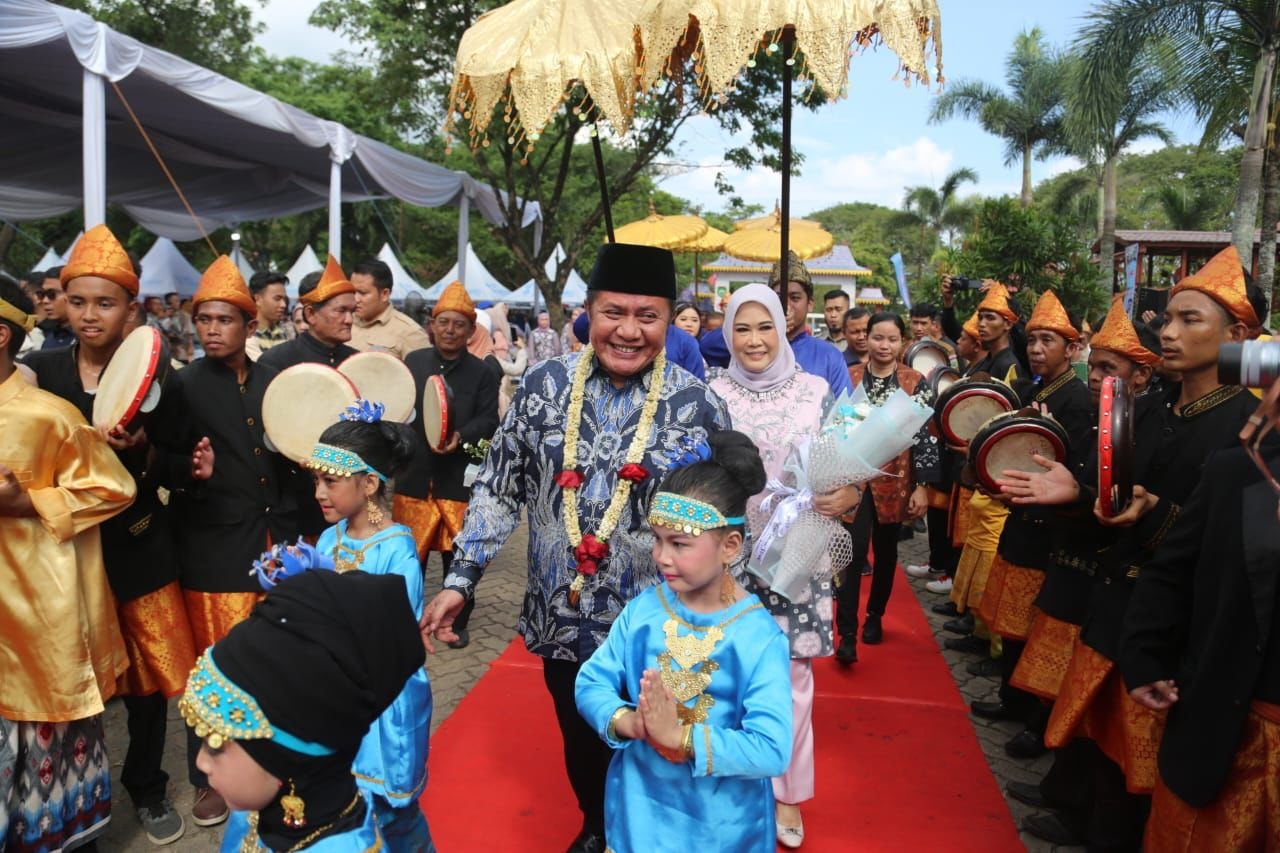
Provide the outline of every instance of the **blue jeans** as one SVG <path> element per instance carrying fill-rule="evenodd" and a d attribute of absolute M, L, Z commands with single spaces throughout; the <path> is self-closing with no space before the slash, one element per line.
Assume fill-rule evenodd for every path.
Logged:
<path fill-rule="evenodd" d="M 383 797 L 376 794 L 372 796 L 374 816 L 381 832 L 388 853 L 436 853 L 427 823 L 418 800 L 399 808 L 394 807 Z"/>

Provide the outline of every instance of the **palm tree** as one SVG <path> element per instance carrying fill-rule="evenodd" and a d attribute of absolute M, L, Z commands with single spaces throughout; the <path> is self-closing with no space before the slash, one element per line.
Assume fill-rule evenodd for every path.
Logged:
<path fill-rule="evenodd" d="M 1074 57 L 1068 61 L 1068 91 L 1064 138 L 1066 146 L 1100 164 L 1100 202 L 1099 253 L 1103 283 L 1109 289 L 1112 280 L 1114 260 L 1118 161 L 1125 149 L 1142 138 L 1154 137 L 1169 145 L 1175 139 L 1166 127 L 1151 118 L 1169 109 L 1176 103 L 1169 86 L 1169 58 L 1161 43 L 1153 43 L 1141 52 L 1130 56 L 1127 63 L 1112 60 L 1101 66 Z M 1091 55 L 1086 44 L 1082 46 L 1085 56 Z"/>
<path fill-rule="evenodd" d="M 1180 65 L 1177 94 L 1206 125 L 1202 144 L 1212 144 L 1238 130 L 1244 145 L 1239 183 L 1233 210 L 1232 239 L 1242 258 L 1251 257 L 1257 220 L 1270 110 L 1274 95 L 1280 35 L 1280 0 L 1202 0 L 1192 3 L 1181 0 L 1107 0 L 1089 15 L 1090 22 L 1082 32 L 1083 64 L 1094 69 L 1099 86 L 1113 86 L 1121 77 L 1114 70 L 1154 43 L 1163 43 Z"/>
<path fill-rule="evenodd" d="M 897 218 L 897 224 L 920 227 L 920 235 L 918 281 L 923 279 L 923 267 L 930 254 L 930 235 L 936 238 L 946 231 L 952 241 L 955 231 L 964 227 L 972 216 L 972 209 L 955 198 L 960 185 L 965 182 L 974 183 L 978 181 L 978 174 L 972 169 L 966 167 L 955 170 L 947 175 L 940 187 L 919 186 L 907 188 L 902 211 Z"/>
<path fill-rule="evenodd" d="M 1173 230 L 1193 231 L 1208 230 L 1212 225 L 1211 218 L 1216 205 L 1215 197 L 1205 192 L 1189 193 L 1186 187 L 1165 184 L 1152 193 Z"/>
<path fill-rule="evenodd" d="M 985 82 L 964 80 L 948 84 L 947 90 L 935 100 L 930 117 L 930 123 L 939 123 L 957 115 L 978 120 L 985 131 L 1005 141 L 1005 166 L 1022 162 L 1021 204 L 1024 209 L 1032 203 L 1031 159 L 1043 155 L 1047 144 L 1059 135 L 1063 98 L 1062 88 L 1061 57 L 1045 45 L 1041 31 L 1034 28 L 1017 36 L 1006 64 L 1006 80 L 1010 95 Z"/>

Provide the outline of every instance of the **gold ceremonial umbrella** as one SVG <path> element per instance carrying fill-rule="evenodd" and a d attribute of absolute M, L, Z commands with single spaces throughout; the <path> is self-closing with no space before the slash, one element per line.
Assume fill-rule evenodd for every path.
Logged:
<path fill-rule="evenodd" d="M 777 227 L 781 225 L 781 212 L 779 207 L 775 205 L 775 210 L 771 213 L 764 216 L 734 222 L 735 231 Z M 789 223 L 792 228 L 822 228 L 821 223 L 813 220 L 801 219 L 790 219 Z"/>
<path fill-rule="evenodd" d="M 781 225 L 765 228 L 754 228 L 739 230 L 728 236 L 722 249 L 725 253 L 740 259 L 763 262 L 778 262 L 784 255 L 783 237 L 786 233 Z M 833 235 L 819 227 L 802 227 L 791 230 L 788 249 L 802 260 L 820 256 L 829 252 L 834 244 Z"/>
<path fill-rule="evenodd" d="M 722 250 L 725 242 L 729 235 L 721 230 L 708 226 L 706 233 L 692 241 L 673 248 L 673 252 L 694 253 L 694 280 L 695 288 L 701 279 L 700 270 L 700 257 L 701 253 L 718 252 Z"/>
<path fill-rule="evenodd" d="M 698 216 L 675 215 L 665 216 L 657 213 L 653 200 L 649 200 L 649 215 L 643 219 L 617 227 L 615 234 L 615 242 L 650 246 L 667 249 L 673 249 L 705 235 L 709 230 L 706 222 Z"/>
<path fill-rule="evenodd" d="M 663 76 L 680 77 L 690 61 L 705 99 L 711 107 L 731 88 L 744 68 L 753 68 L 762 46 L 769 55 L 780 51 L 783 62 L 780 231 L 778 257 L 786 257 L 792 235 L 800 240 L 801 229 L 790 230 L 791 117 L 793 73 L 811 79 L 832 99 L 847 94 L 849 52 L 883 44 L 897 55 L 904 81 L 918 80 L 928 84 L 934 75 L 941 82 L 941 15 L 936 0 L 682 0 L 647 0 L 637 28 L 646 56 L 641 68 L 641 88 L 647 89 Z M 934 68 L 928 67 L 931 41 Z M 797 49 L 802 57 L 797 70 Z"/>

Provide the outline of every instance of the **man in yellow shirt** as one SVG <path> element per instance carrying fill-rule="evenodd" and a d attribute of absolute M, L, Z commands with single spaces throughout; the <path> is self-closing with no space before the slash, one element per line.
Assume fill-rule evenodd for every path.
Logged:
<path fill-rule="evenodd" d="M 431 346 L 430 338 L 421 326 L 390 304 L 393 281 L 390 268 L 384 262 L 375 259 L 363 261 L 355 265 L 349 279 L 356 291 L 356 314 L 349 346 L 362 351 L 379 350 L 391 352 L 402 360 L 409 352 Z"/>
<path fill-rule="evenodd" d="M 128 663 L 102 559 L 98 524 L 128 507 L 137 491 L 134 482 L 105 440 L 71 403 L 31 385 L 16 371 L 15 360 L 27 332 L 35 325 L 34 306 L 15 284 L 0 279 L 0 589 L 0 696 L 0 803 L 0 848 L 62 850 L 73 838 L 79 847 L 104 832 L 110 818 L 111 784 L 102 713 Z"/>

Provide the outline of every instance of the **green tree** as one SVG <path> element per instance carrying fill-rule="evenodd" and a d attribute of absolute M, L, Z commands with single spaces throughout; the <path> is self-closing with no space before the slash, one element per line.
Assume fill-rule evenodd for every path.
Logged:
<path fill-rule="evenodd" d="M 1010 93 L 982 81 L 965 80 L 950 82 L 944 92 L 934 101 L 930 117 L 930 123 L 939 123 L 957 115 L 977 120 L 985 131 L 1000 138 L 1005 144 L 1005 166 L 1020 162 L 1022 167 L 1021 203 L 1024 208 L 1030 206 L 1033 198 L 1031 164 L 1033 157 L 1044 157 L 1061 130 L 1063 103 L 1062 79 L 1063 61 L 1056 51 L 1047 46 L 1040 29 L 1034 28 L 1019 35 L 1006 62 L 1006 83 Z"/>
<path fill-rule="evenodd" d="M 959 188 L 965 182 L 976 183 L 979 177 L 974 170 L 964 167 L 953 171 L 947 175 L 940 187 L 918 186 L 907 188 L 901 215 L 903 223 L 918 229 L 919 234 L 917 263 L 918 280 L 924 280 L 924 266 L 945 230 L 953 233 L 963 228 L 972 212 L 971 208 L 957 203 L 956 195 Z"/>
<path fill-rule="evenodd" d="M 1155 43 L 1166 44 L 1180 66 L 1178 95 L 1206 125 L 1202 143 L 1218 142 L 1238 127 L 1244 143 L 1232 219 L 1233 242 L 1244 259 L 1251 256 L 1261 193 L 1266 140 L 1275 90 L 1277 51 L 1280 47 L 1280 0 L 1203 0 L 1194 4 L 1175 0 L 1107 0 L 1091 13 L 1082 34 L 1085 62 L 1100 69 L 1115 67 Z M 1105 79 L 1116 79 L 1108 72 Z"/>
<path fill-rule="evenodd" d="M 1217 201 L 1212 197 L 1202 192 L 1196 193 L 1189 192 L 1185 186 L 1177 186 L 1166 184 L 1159 187 L 1153 194 L 1173 229 L 1188 231 L 1210 230 L 1210 223 Z"/>

